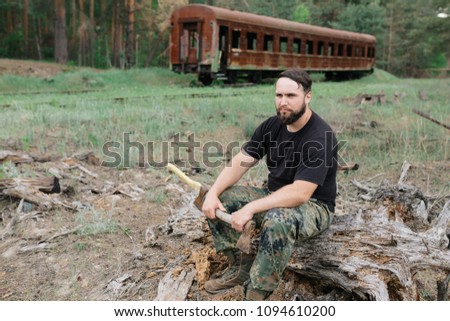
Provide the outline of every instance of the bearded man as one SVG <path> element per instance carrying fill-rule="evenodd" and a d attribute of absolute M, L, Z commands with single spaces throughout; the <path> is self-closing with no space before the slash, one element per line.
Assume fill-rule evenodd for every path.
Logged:
<path fill-rule="evenodd" d="M 205 197 L 202 209 L 208 220 L 216 250 L 225 254 L 231 263 L 221 277 L 207 281 L 204 289 L 211 293 L 217 293 L 240 284 L 245 286 L 245 300 L 265 300 L 277 287 L 295 246 L 301 246 L 301 242 L 326 230 L 332 222 L 335 205 L 337 160 L 337 143 L 335 135 L 329 125 L 310 108 L 312 80 L 307 73 L 300 69 L 288 69 L 279 75 L 275 88 L 275 101 L 276 115 L 264 121 L 255 131 L 252 137 L 221 172 Z M 235 185 L 248 170 L 265 156 L 269 172 L 267 188 L 260 188 Z M 251 219 L 255 221 L 259 231 L 259 245 L 255 254 L 246 254 L 234 248 L 245 224 Z M 215 218 L 216 208 L 233 214 L 231 226 Z"/>

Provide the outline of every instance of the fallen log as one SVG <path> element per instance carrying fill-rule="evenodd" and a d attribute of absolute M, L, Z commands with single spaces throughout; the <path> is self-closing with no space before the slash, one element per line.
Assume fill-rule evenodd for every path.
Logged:
<path fill-rule="evenodd" d="M 38 190 L 42 192 L 49 193 L 60 193 L 61 189 L 59 183 L 59 179 L 53 175 L 49 177 L 27 178 L 12 178 L 0 179 L 0 193 L 5 189 L 10 189 L 15 188 L 18 186 L 25 186 L 30 189 Z"/>
<path fill-rule="evenodd" d="M 447 247 L 449 243 L 446 233 L 446 229 L 450 221 L 450 200 L 438 218 L 432 223 L 429 229 L 423 232 L 415 232 L 398 217 L 393 219 L 389 212 L 389 208 L 383 207 L 379 210 L 369 210 L 337 217 L 328 231 L 303 243 L 295 249 L 288 268 L 303 278 L 310 278 L 318 284 L 325 285 L 329 288 L 337 288 L 348 293 L 351 297 L 361 300 L 415 300 L 420 296 L 414 278 L 416 272 L 428 269 L 446 271 L 450 271 L 450 252 Z"/>
<path fill-rule="evenodd" d="M 48 194 L 56 194 L 61 192 L 58 177 L 51 176 L 53 177 L 27 178 L 18 178 L 4 179 L 0 180 L 0 195 L 6 195 L 20 200 L 23 199 L 38 206 L 42 210 L 49 210 L 55 205 L 62 206 L 70 209 L 74 209 L 74 207 L 59 200 L 58 197 L 53 197 Z"/>

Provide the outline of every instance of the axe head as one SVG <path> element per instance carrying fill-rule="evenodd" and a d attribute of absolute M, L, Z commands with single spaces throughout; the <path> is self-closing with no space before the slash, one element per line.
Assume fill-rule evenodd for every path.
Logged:
<path fill-rule="evenodd" d="M 194 199 L 194 204 L 200 211 L 202 208 L 203 202 L 207 192 L 208 192 L 208 189 L 204 186 L 202 185 L 199 191 L 199 193 L 195 200 Z"/>

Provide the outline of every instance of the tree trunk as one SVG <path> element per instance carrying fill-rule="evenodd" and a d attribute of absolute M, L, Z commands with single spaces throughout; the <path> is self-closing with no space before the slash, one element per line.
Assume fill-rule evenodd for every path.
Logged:
<path fill-rule="evenodd" d="M 79 42 L 79 46 L 78 59 L 79 65 L 85 66 L 86 64 L 86 32 L 87 34 L 86 28 L 87 30 L 86 18 L 84 12 L 84 0 L 79 0 L 79 6 L 80 26 L 78 29 Z"/>
<path fill-rule="evenodd" d="M 112 23 L 111 30 L 112 28 L 112 46 L 113 50 L 112 65 L 117 68 L 118 48 L 118 31 L 119 27 L 118 22 L 119 21 L 118 14 L 118 4 L 116 3 L 113 8 Z"/>
<path fill-rule="evenodd" d="M 28 0 L 24 0 L 23 17 L 23 49 L 24 57 L 27 58 L 28 56 L 28 11 Z"/>
<path fill-rule="evenodd" d="M 71 57 L 76 57 L 77 55 L 77 23 L 76 0 L 71 0 L 71 26 L 72 34 L 70 42 L 70 49 Z"/>
<path fill-rule="evenodd" d="M 14 30 L 14 26 L 13 21 L 14 20 L 13 15 L 12 8 L 7 8 L 7 25 L 6 29 L 8 34 L 12 32 Z"/>
<path fill-rule="evenodd" d="M 95 45 L 95 29 L 94 10 L 94 0 L 90 0 L 90 22 L 91 28 L 89 28 L 89 34 L 90 54 L 90 63 L 91 67 L 94 67 L 94 63 Z"/>
<path fill-rule="evenodd" d="M 67 46 L 66 25 L 66 21 L 65 0 L 55 0 L 55 8 L 56 14 L 55 21 L 55 59 L 57 63 L 63 64 L 67 63 L 68 54 L 67 53 Z"/>
<path fill-rule="evenodd" d="M 43 57 L 41 47 L 41 25 L 40 20 L 38 17 L 35 22 L 36 27 L 35 36 L 36 47 L 39 59 L 39 60 L 43 60 Z"/>
<path fill-rule="evenodd" d="M 128 17 L 126 35 L 125 64 L 125 68 L 131 68 L 133 64 L 134 48 L 134 42 L 135 38 L 134 33 L 134 25 L 135 19 L 134 15 L 135 9 L 135 1 L 133 0 L 128 0 L 127 2 L 127 6 L 126 8 L 128 12 Z"/>
<path fill-rule="evenodd" d="M 391 60 L 392 46 L 392 42 L 393 24 L 393 17 L 394 11 L 392 7 L 391 9 L 391 13 L 389 27 L 389 31 L 388 48 L 387 67 L 387 71 L 391 71 Z"/>
<path fill-rule="evenodd" d="M 166 32 L 163 30 L 164 31 L 160 31 L 156 40 L 157 41 L 151 41 L 151 39 L 149 39 L 148 51 L 147 60 L 145 66 L 146 68 L 149 67 L 157 50 L 158 46 L 158 45 L 162 40 Z"/>

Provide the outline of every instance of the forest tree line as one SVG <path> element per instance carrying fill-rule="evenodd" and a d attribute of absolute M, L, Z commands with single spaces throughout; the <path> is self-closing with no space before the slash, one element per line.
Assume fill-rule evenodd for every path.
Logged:
<path fill-rule="evenodd" d="M 450 56 L 450 18 L 444 19 L 436 17 L 440 11 L 449 10 L 448 0 L 255 0 L 33 0 L 2 0 L 0 4 L 0 57 L 9 58 L 54 61 L 64 64 L 102 68 L 124 68 L 158 66 L 168 66 L 169 61 L 168 52 L 170 28 L 170 14 L 176 8 L 191 3 L 200 3 L 333 28 L 371 34 L 377 38 L 377 67 L 403 77 L 419 77 L 424 74 L 424 69 L 448 67 Z"/>

